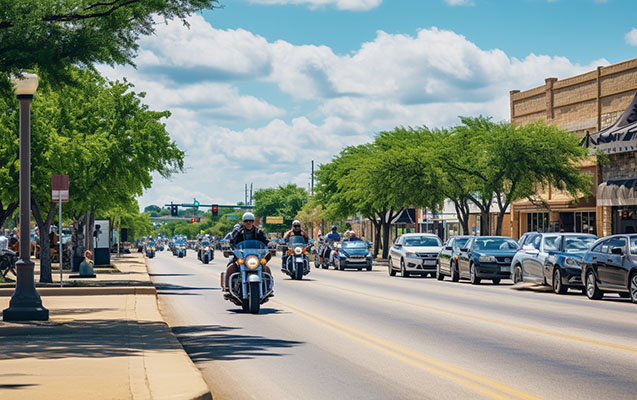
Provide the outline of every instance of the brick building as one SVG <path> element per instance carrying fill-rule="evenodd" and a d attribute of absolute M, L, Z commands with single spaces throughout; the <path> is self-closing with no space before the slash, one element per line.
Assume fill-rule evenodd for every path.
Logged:
<path fill-rule="evenodd" d="M 584 138 L 587 134 L 599 132 L 612 126 L 630 105 L 637 91 L 637 58 L 628 61 L 597 69 L 584 74 L 562 80 L 547 78 L 544 85 L 525 91 L 514 90 L 510 92 L 510 102 L 511 122 L 516 125 L 523 125 L 542 119 L 548 123 L 576 133 Z M 604 200 L 603 205 L 597 204 L 598 189 L 616 187 L 612 196 L 629 197 L 637 190 L 627 186 L 633 185 L 637 176 L 636 161 L 637 152 L 631 151 L 629 146 L 620 151 L 605 151 L 609 156 L 609 162 L 599 166 L 594 155 L 580 165 L 581 170 L 593 177 L 592 197 L 575 200 L 569 195 L 549 187 L 541 196 L 545 200 L 543 205 L 533 204 L 527 200 L 513 203 L 511 209 L 511 236 L 519 238 L 524 232 L 536 230 L 553 231 L 561 229 L 577 232 L 592 232 L 604 236 L 631 228 L 633 218 L 637 229 L 637 199 Z M 596 150 L 592 145 L 591 155 Z"/>

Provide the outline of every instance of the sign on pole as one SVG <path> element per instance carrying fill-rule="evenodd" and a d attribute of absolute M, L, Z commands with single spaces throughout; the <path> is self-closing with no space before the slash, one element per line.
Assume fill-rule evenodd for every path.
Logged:
<path fill-rule="evenodd" d="M 52 201 L 55 202 L 61 201 L 64 202 L 69 202 L 69 175 L 52 175 L 51 181 L 52 183 Z"/>
<path fill-rule="evenodd" d="M 266 219 L 266 223 L 271 224 L 283 224 L 283 217 L 281 216 L 267 216 Z"/>

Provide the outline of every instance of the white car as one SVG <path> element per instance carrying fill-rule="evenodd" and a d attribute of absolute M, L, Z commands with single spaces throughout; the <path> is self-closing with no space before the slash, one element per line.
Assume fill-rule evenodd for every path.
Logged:
<path fill-rule="evenodd" d="M 388 271 L 390 276 L 395 276 L 397 271 L 400 271 L 402 277 L 407 277 L 411 274 L 418 274 L 425 276 L 428 274 L 433 277 L 436 273 L 436 264 L 438 255 L 443 246 L 441 239 L 437 236 L 433 234 L 419 233 L 409 233 L 397 237 L 389 251 Z"/>

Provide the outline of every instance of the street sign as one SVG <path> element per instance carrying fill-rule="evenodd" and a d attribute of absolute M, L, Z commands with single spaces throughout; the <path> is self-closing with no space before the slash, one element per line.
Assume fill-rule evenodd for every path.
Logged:
<path fill-rule="evenodd" d="M 69 202 L 69 175 L 52 175 L 51 179 L 52 193 L 52 202 L 59 202 L 60 200 L 63 202 Z"/>
<path fill-rule="evenodd" d="M 283 224 L 283 217 L 281 216 L 267 216 L 266 219 L 266 223 L 271 224 Z"/>

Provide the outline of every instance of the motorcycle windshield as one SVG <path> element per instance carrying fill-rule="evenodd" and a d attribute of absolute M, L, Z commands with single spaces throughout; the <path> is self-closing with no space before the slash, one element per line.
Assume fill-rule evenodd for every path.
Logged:
<path fill-rule="evenodd" d="M 202 241 L 201 244 L 201 245 L 205 247 L 209 247 L 210 246 L 210 242 L 206 241 Z"/>
<path fill-rule="evenodd" d="M 254 255 L 261 259 L 265 257 L 268 252 L 268 247 L 263 243 L 259 241 L 253 240 L 247 240 L 237 244 L 234 249 L 234 253 L 237 258 L 245 258 L 250 255 Z"/>
<path fill-rule="evenodd" d="M 304 247 L 306 243 L 305 239 L 301 236 L 292 236 L 288 239 L 288 243 L 289 247 Z"/>

